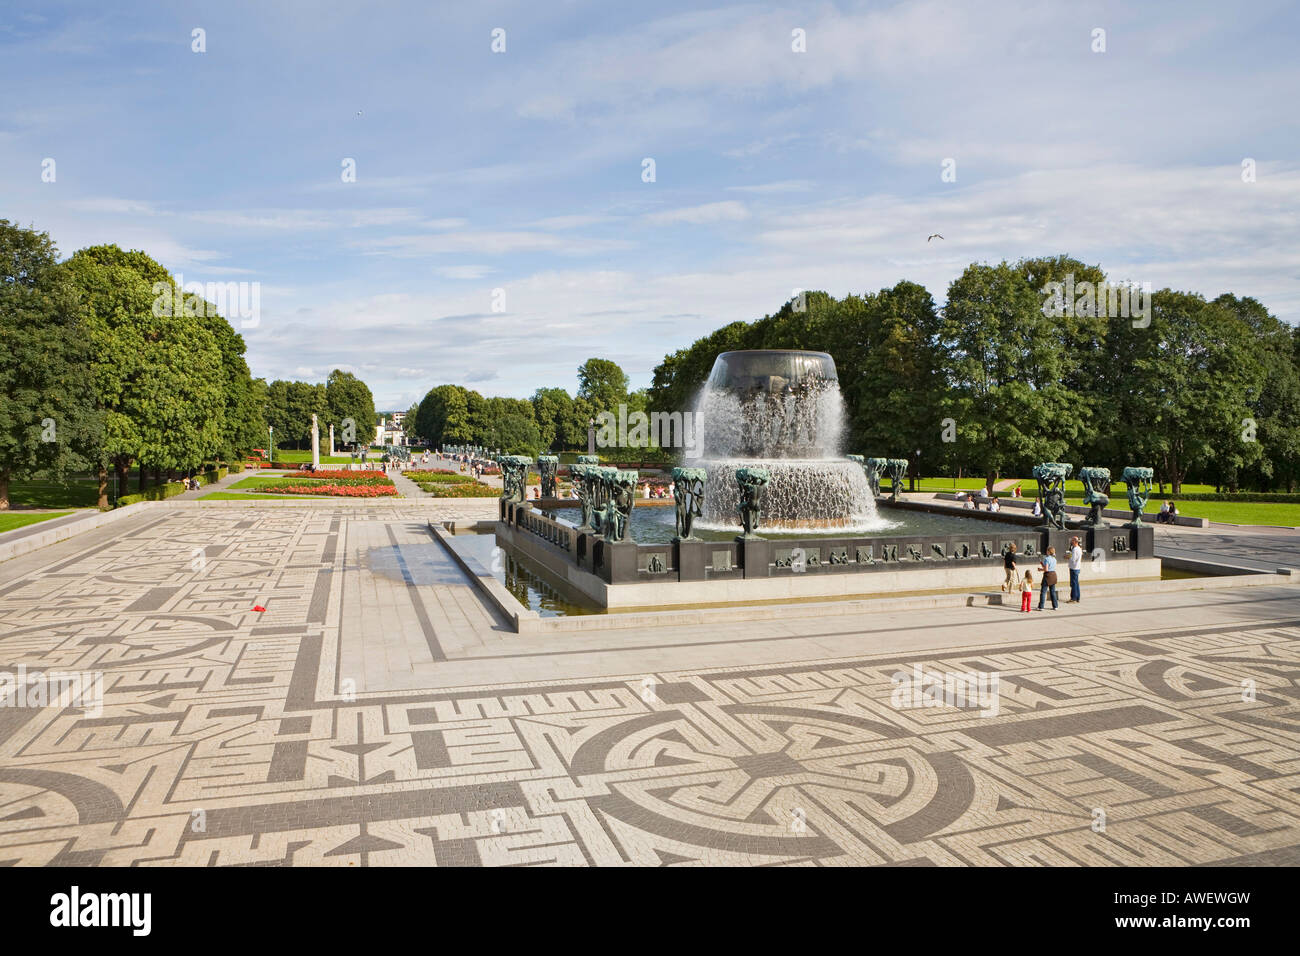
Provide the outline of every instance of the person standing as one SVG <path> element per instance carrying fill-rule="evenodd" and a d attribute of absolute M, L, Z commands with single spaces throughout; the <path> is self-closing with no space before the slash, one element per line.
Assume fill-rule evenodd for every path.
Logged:
<path fill-rule="evenodd" d="M 1070 581 L 1070 597 L 1067 603 L 1080 603 L 1081 596 L 1080 585 L 1080 575 L 1082 563 L 1082 551 L 1079 538 L 1076 536 L 1071 538 L 1071 548 L 1068 565 Z"/>
<path fill-rule="evenodd" d="M 1024 574 L 1021 587 L 1022 589 L 1022 601 L 1021 610 L 1026 613 L 1031 612 L 1031 606 L 1033 587 L 1032 572 L 1027 570 Z"/>
<path fill-rule="evenodd" d="M 1048 547 L 1041 560 L 1040 567 L 1042 574 L 1042 580 L 1038 605 L 1038 610 L 1043 610 L 1046 598 L 1050 595 L 1053 609 L 1058 609 L 1059 605 L 1056 587 L 1058 579 L 1057 574 L 1057 561 L 1054 547 Z"/>
<path fill-rule="evenodd" d="M 1012 542 L 1004 554 L 1004 564 L 1005 578 L 1002 587 L 1002 591 L 1007 592 L 1013 592 L 1015 588 L 1017 577 L 1017 569 L 1015 561 L 1016 547 Z"/>

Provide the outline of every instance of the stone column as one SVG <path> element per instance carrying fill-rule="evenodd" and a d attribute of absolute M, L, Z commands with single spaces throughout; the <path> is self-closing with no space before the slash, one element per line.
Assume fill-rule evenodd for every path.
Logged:
<path fill-rule="evenodd" d="M 332 423 L 329 427 L 329 456 L 332 457 L 336 456 L 334 433 L 334 427 Z"/>
<path fill-rule="evenodd" d="M 314 412 L 312 415 L 312 462 L 314 467 L 319 467 L 320 462 L 319 447 L 319 436 L 318 417 Z"/>

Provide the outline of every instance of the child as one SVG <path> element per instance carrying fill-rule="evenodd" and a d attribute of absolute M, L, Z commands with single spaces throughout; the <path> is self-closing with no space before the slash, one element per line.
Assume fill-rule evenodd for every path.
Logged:
<path fill-rule="evenodd" d="M 1022 611 L 1028 614 L 1031 610 L 1031 602 L 1033 589 L 1032 572 L 1027 569 L 1023 576 L 1022 585 Z"/>

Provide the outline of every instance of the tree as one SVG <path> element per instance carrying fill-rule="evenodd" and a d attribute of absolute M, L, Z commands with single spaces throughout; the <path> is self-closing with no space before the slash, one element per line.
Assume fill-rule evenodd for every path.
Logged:
<path fill-rule="evenodd" d="M 1117 365 L 1106 402 L 1106 418 L 1116 437 L 1116 453 L 1155 464 L 1160 483 L 1169 482 L 1177 495 L 1190 469 L 1215 463 L 1221 474 L 1234 470 L 1259 451 L 1243 440 L 1243 420 L 1248 418 L 1259 393 L 1261 371 L 1250 330 L 1226 304 L 1206 302 L 1200 295 L 1163 289 L 1152 295 L 1150 324 L 1135 327 L 1129 318 L 1112 318 L 1108 337 Z M 1138 461 L 1115 461 L 1117 467 Z"/>
<path fill-rule="evenodd" d="M 224 404 L 222 389 L 221 353 L 211 329 L 197 320 L 191 306 L 163 267 L 144 253 L 108 245 L 79 250 L 66 263 L 81 296 L 81 318 L 93 355 L 88 368 L 98 414 L 103 416 L 104 434 L 96 456 L 103 502 L 107 466 L 113 467 L 123 488 L 131 463 L 139 463 L 142 487 L 146 465 L 155 469 L 194 468 L 219 450 Z"/>
<path fill-rule="evenodd" d="M 566 446 L 564 441 L 567 430 L 566 420 L 572 413 L 573 399 L 564 388 L 542 388 L 536 390 L 532 398 L 535 419 L 537 423 L 542 447 L 549 450 L 558 450 Z"/>
<path fill-rule="evenodd" d="M 972 264 L 950 286 L 939 337 L 943 376 L 950 386 L 942 410 L 954 420 L 957 432 L 957 454 L 985 475 L 990 492 L 1001 472 L 1037 461 L 1055 460 L 1074 447 L 1081 431 L 1070 390 L 1062 382 L 1070 365 L 1058 327 L 1043 312 L 1041 299 L 1020 271 L 1004 262 L 996 266 Z"/>
<path fill-rule="evenodd" d="M 1291 492 L 1300 476 L 1300 368 L 1293 345 L 1294 329 L 1275 317 L 1256 299 L 1225 294 L 1214 299 L 1213 304 L 1229 309 L 1250 331 L 1261 373 L 1257 396 L 1251 404 L 1251 417 L 1242 423 L 1243 440 L 1258 452 L 1249 461 L 1256 487 L 1264 491 L 1280 481 Z M 1221 476 L 1236 491 L 1236 476 L 1221 470 Z"/>
<path fill-rule="evenodd" d="M 430 390 L 421 401 L 416 417 L 416 434 L 431 447 L 467 443 L 473 438 L 466 390 L 456 385 L 448 384 L 438 386 Z"/>
<path fill-rule="evenodd" d="M 212 335 L 220 354 L 222 389 L 217 457 L 227 462 L 243 459 L 253 448 L 265 443 L 266 425 L 263 419 L 263 399 L 265 383 L 259 389 L 255 386 L 244 356 L 246 347 L 243 339 L 217 311 L 215 305 L 203 301 L 196 310 L 196 318 Z"/>
<path fill-rule="evenodd" d="M 617 405 L 626 401 L 629 382 L 628 377 L 616 363 L 608 359 L 590 358 L 578 368 L 579 388 L 578 395 L 589 400 L 599 410 L 616 411 Z"/>
<path fill-rule="evenodd" d="M 90 359 L 90 348 L 79 322 L 75 288 L 67 270 L 57 263 L 57 250 L 47 234 L 0 221 L 0 511 L 9 509 L 9 485 L 11 478 L 30 478 L 39 471 L 58 478 L 87 464 L 86 454 L 99 442 L 100 421 L 94 410 L 94 396 L 84 370 Z"/>
<path fill-rule="evenodd" d="M 352 373 L 336 369 L 329 374 L 325 388 L 325 412 L 320 424 L 321 432 L 327 432 L 330 425 L 335 426 L 336 438 L 351 443 L 355 441 L 370 441 L 377 419 L 373 396 L 370 389 Z M 347 429 L 350 420 L 353 429 Z M 354 435 L 351 439 L 347 438 L 348 433 Z"/>
<path fill-rule="evenodd" d="M 532 458 L 537 456 L 541 447 L 541 439 L 536 422 L 519 414 L 509 413 L 493 421 L 482 442 L 486 447 L 500 448 L 503 454 L 524 455 Z"/>

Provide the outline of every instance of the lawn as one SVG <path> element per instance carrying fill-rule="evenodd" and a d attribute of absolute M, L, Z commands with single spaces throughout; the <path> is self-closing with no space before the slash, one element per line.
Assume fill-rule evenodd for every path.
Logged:
<path fill-rule="evenodd" d="M 257 489 L 282 486 L 289 479 L 279 476 L 267 476 L 255 475 L 238 480 L 227 487 L 231 489 Z"/>
<path fill-rule="evenodd" d="M 98 483 L 93 479 L 75 479 L 66 483 L 62 483 L 46 480 L 13 480 L 10 485 L 10 500 L 12 506 L 39 508 L 96 507 L 98 499 Z M 112 482 L 110 481 L 108 494 L 112 495 Z"/>
<path fill-rule="evenodd" d="M 10 512 L 0 513 L 0 533 L 13 530 L 43 521 L 64 516 L 73 513 L 70 511 L 56 512 L 18 513 Z"/>
<path fill-rule="evenodd" d="M 1244 525 L 1267 525 L 1287 527 L 1300 527 L 1300 503 L 1211 502 L 1181 501 L 1176 498 L 1158 499 L 1154 497 L 1147 502 L 1146 513 L 1151 514 L 1158 513 L 1163 500 L 1174 500 L 1180 515 L 1203 518 L 1216 522 Z M 1122 497 L 1118 500 L 1112 499 L 1112 507 L 1127 508 L 1127 500 Z"/>
<path fill-rule="evenodd" d="M 961 479 L 945 478 L 921 478 L 918 483 L 918 490 L 932 492 L 954 491 L 959 489 L 974 490 L 984 486 L 985 482 L 983 478 L 971 477 Z M 1020 486 L 1023 497 L 1032 498 L 1037 497 L 1038 487 L 1037 481 L 1031 477 L 1021 480 Z M 1117 474 L 1112 474 L 1112 486 L 1111 495 L 1112 501 L 1126 497 L 1126 487 Z M 1216 489 L 1211 485 L 1185 483 L 1182 487 L 1182 493 L 1213 493 Z M 1083 491 L 1082 483 L 1077 480 L 1067 480 L 1065 485 L 1067 497 L 1082 497 Z M 882 478 L 882 486 L 887 488 L 890 484 L 887 476 Z M 1158 487 L 1153 487 L 1152 496 L 1159 496 Z M 1165 499 L 1172 497 L 1166 485 Z M 1007 480 L 1008 476 L 1004 476 L 998 480 Z"/>

